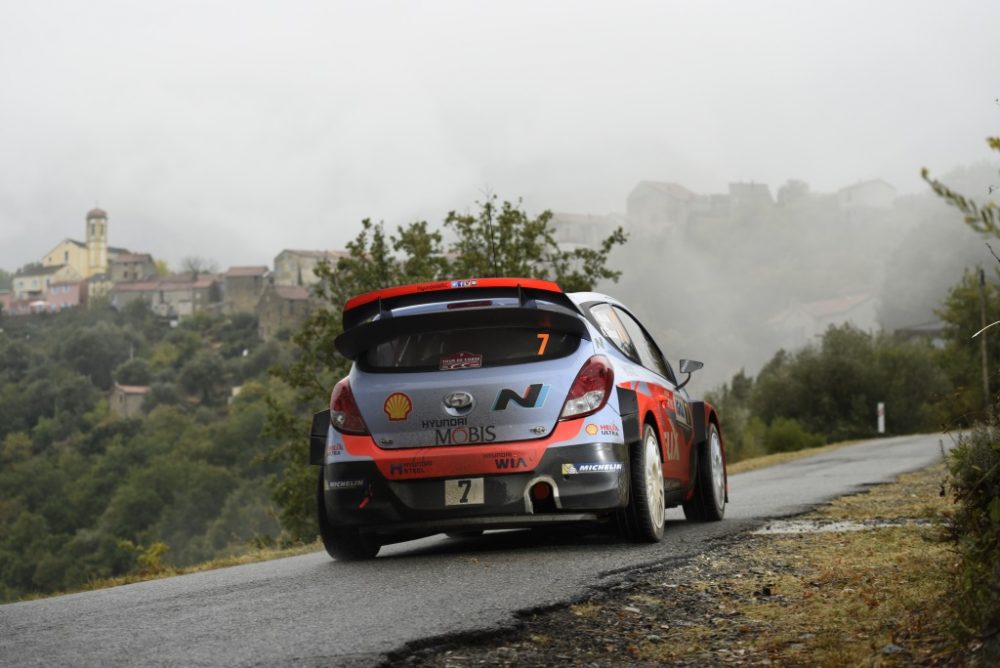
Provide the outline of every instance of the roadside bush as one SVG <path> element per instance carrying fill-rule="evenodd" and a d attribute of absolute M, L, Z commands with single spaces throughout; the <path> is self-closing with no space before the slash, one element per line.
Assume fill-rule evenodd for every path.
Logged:
<path fill-rule="evenodd" d="M 961 558 L 958 575 L 957 590 L 959 600 L 958 615 L 966 633 L 984 640 L 984 658 L 987 665 L 997 665 L 1000 660 L 1000 423 L 980 424 L 961 438 L 949 457 L 950 483 L 957 506 L 953 519 L 952 534 Z"/>
<path fill-rule="evenodd" d="M 767 428 L 765 435 L 765 440 L 767 452 L 788 452 L 817 447 L 825 444 L 822 436 L 806 431 L 799 422 L 793 419 L 778 417 Z"/>

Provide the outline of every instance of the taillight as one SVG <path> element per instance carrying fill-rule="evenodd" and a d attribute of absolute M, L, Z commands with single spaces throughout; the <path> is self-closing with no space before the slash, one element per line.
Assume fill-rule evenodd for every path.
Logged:
<path fill-rule="evenodd" d="M 586 362 L 578 373 L 570 389 L 559 419 L 568 419 L 582 417 L 593 413 L 601 409 L 608 401 L 614 382 L 613 370 L 609 361 L 603 356 L 595 355 Z"/>
<path fill-rule="evenodd" d="M 367 434 L 368 430 L 361 415 L 351 389 L 348 378 L 344 378 L 336 384 L 331 395 L 330 405 L 332 426 L 340 432 L 355 434 Z"/>

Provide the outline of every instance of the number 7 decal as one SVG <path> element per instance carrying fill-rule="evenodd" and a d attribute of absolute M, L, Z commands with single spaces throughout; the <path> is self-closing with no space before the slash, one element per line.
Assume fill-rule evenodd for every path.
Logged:
<path fill-rule="evenodd" d="M 540 356 L 544 355 L 545 350 L 549 339 L 549 333 L 539 333 L 536 338 L 540 339 L 540 343 L 537 355 Z"/>

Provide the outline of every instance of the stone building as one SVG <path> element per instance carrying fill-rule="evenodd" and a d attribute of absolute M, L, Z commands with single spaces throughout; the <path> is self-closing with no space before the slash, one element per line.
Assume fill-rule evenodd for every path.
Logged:
<path fill-rule="evenodd" d="M 86 304 L 88 296 L 87 291 L 88 285 L 87 281 L 67 281 L 50 283 L 46 300 L 48 310 L 52 312 L 75 307 Z"/>
<path fill-rule="evenodd" d="M 293 250 L 285 249 L 275 257 L 273 279 L 274 285 L 295 286 L 307 286 L 316 284 L 319 280 L 315 273 L 317 265 L 322 261 L 326 261 L 335 266 L 339 258 L 348 256 L 348 252 L 342 251 Z"/>
<path fill-rule="evenodd" d="M 647 181 L 642 181 L 632 190 L 627 199 L 627 218 L 633 230 L 659 230 L 680 227 L 686 224 L 692 206 L 696 198 L 695 193 L 676 183 Z"/>
<path fill-rule="evenodd" d="M 153 312 L 162 317 L 181 319 L 200 313 L 209 313 L 221 311 L 222 306 L 222 276 L 214 274 L 179 274 L 169 276 L 159 277 L 144 281 L 119 283 L 113 285 L 109 293 L 111 305 L 119 309 L 124 308 L 130 302 L 141 299 L 149 303 Z"/>
<path fill-rule="evenodd" d="M 863 181 L 840 189 L 837 193 L 838 206 L 843 209 L 851 209 L 862 208 L 886 210 L 892 208 L 896 197 L 896 189 L 882 179 L 873 179 L 875 180 Z"/>
<path fill-rule="evenodd" d="M 230 267 L 223 276 L 223 288 L 224 298 L 223 311 L 228 314 L 237 313 L 253 313 L 262 295 L 270 280 L 270 273 L 267 266 L 243 266 L 241 267 Z"/>
<path fill-rule="evenodd" d="M 134 253 L 123 253 L 113 258 L 110 262 L 110 281 L 114 283 L 147 279 L 156 275 L 156 267 L 152 256 L 147 253 L 138 254 Z"/>
<path fill-rule="evenodd" d="M 136 386 L 114 384 L 109 401 L 109 409 L 112 416 L 123 419 L 135 418 L 143 415 L 142 405 L 150 389 L 146 386 Z"/>
<path fill-rule="evenodd" d="M 577 214 L 561 212 L 554 212 L 550 221 L 554 239 L 561 248 L 571 248 L 577 246 L 592 248 L 598 247 L 619 225 L 624 225 L 624 220 L 618 215 L 607 215 Z"/>
<path fill-rule="evenodd" d="M 82 277 L 74 266 L 67 264 L 45 266 L 41 265 L 31 265 L 20 270 L 13 276 L 13 293 L 16 300 L 38 301 L 43 302 L 47 299 L 49 286 L 55 283 L 63 283 L 80 281 Z"/>
<path fill-rule="evenodd" d="M 310 307 L 310 297 L 309 290 L 303 286 L 270 285 L 264 291 L 256 308 L 258 318 L 260 338 L 265 341 L 272 339 L 283 329 L 293 331 L 301 327 L 309 313 Z"/>

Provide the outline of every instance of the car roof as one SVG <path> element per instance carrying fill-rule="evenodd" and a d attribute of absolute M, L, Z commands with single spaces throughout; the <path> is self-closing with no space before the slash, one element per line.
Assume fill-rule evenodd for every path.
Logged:
<path fill-rule="evenodd" d="M 605 294 L 596 292 L 575 292 L 573 293 L 567 293 L 567 297 L 578 307 L 582 307 L 583 304 L 594 302 L 607 302 L 621 307 L 629 311 L 627 306 L 618 300 Z"/>

